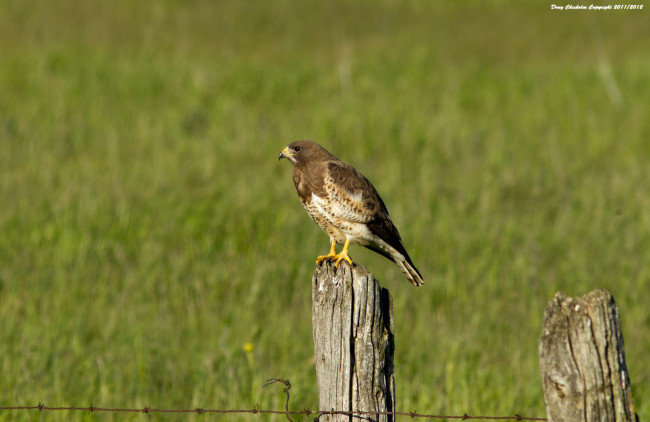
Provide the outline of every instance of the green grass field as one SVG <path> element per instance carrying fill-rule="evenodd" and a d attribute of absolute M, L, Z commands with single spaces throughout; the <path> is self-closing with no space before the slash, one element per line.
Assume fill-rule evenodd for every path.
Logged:
<path fill-rule="evenodd" d="M 328 252 L 328 239 L 305 214 L 294 191 L 289 163 L 276 160 L 281 149 L 295 139 L 314 139 L 361 171 L 377 186 L 426 284 L 419 290 L 408 284 L 394 264 L 358 246 L 351 249 L 352 257 L 369 268 L 394 297 L 397 410 L 422 413 L 545 416 L 537 349 L 544 307 L 557 290 L 578 297 L 595 288 L 610 288 L 620 308 L 636 408 L 641 420 L 650 420 L 650 123 L 649 11 L 563 12 L 550 10 L 550 2 L 398 1 L 146 1 L 0 0 L 0 406 L 22 405 L 181 408 L 284 408 L 282 387 L 261 388 L 267 378 L 280 377 L 291 380 L 291 409 L 317 408 L 311 325 L 311 276 L 316 255 Z M 74 412 L 0 411 L 0 420 L 268 420 L 263 417 L 178 416 Z"/>

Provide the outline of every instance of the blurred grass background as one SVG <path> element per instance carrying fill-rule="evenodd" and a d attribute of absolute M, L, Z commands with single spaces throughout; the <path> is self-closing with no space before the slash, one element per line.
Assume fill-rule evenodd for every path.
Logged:
<path fill-rule="evenodd" d="M 315 256 L 328 251 L 328 239 L 305 215 L 292 186 L 289 163 L 276 161 L 279 150 L 295 139 L 313 139 L 363 172 L 379 189 L 427 285 L 413 289 L 390 261 L 354 246 L 351 257 L 368 267 L 395 298 L 397 410 L 426 413 L 545 416 L 537 350 L 544 306 L 557 290 L 577 297 L 595 288 L 610 288 L 620 308 L 635 402 L 641 420 L 650 419 L 650 271 L 647 264 L 650 247 L 650 118 L 650 64 L 648 11 L 558 12 L 545 2 L 485 1 L 259 1 L 0 0 L 0 406 L 23 405 L 182 408 L 284 408 L 281 387 L 260 388 L 268 377 L 284 377 L 292 381 L 291 409 L 317 408 L 312 339 L 310 282 Z M 140 420 L 142 415 L 17 412 L 0 412 L 0 420 Z M 195 420 L 198 416 L 153 415 L 156 420 Z"/>

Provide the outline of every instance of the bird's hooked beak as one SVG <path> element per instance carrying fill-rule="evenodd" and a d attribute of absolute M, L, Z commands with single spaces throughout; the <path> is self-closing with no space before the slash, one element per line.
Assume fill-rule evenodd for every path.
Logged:
<path fill-rule="evenodd" d="M 279 155 L 278 158 L 278 160 L 285 158 L 289 159 L 289 157 L 291 157 L 295 155 L 295 153 L 291 152 L 288 147 L 285 147 Z"/>

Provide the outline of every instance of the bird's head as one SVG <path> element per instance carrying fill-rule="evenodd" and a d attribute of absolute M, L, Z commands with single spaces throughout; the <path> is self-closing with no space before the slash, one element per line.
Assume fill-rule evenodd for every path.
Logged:
<path fill-rule="evenodd" d="M 278 159 L 286 158 L 294 165 L 300 164 L 312 159 L 316 159 L 326 157 L 331 157 L 331 155 L 323 148 L 318 144 L 312 141 L 303 140 L 294 142 L 285 147 L 279 155 Z"/>

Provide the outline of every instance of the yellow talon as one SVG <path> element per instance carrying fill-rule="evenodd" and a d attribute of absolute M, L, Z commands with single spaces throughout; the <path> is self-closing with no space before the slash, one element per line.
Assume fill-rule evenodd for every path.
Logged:
<path fill-rule="evenodd" d="M 329 251 L 328 255 L 318 256 L 316 262 L 319 266 L 323 261 L 335 259 L 337 256 L 335 249 L 336 243 L 335 241 L 332 241 L 331 246 L 330 253 Z"/>
<path fill-rule="evenodd" d="M 350 243 L 350 242 L 347 238 L 343 248 L 341 252 L 333 257 L 334 260 L 335 258 L 335 267 L 338 267 L 339 263 L 343 260 L 347 261 L 351 266 L 353 263 L 352 259 L 349 256 L 348 251 Z"/>

